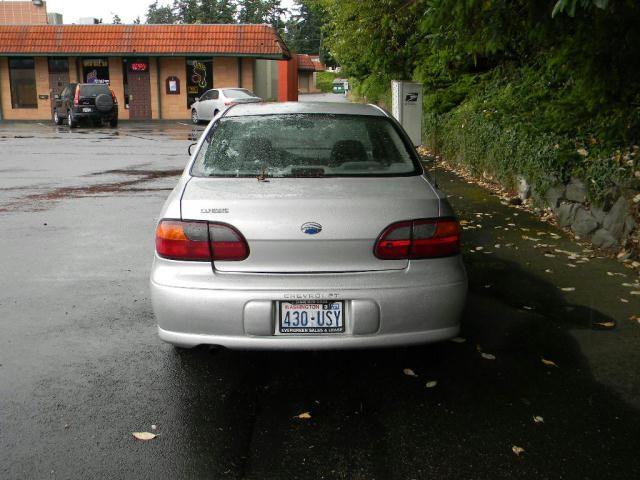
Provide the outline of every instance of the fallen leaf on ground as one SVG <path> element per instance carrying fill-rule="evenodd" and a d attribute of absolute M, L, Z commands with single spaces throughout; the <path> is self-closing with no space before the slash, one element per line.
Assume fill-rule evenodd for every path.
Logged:
<path fill-rule="evenodd" d="M 557 365 L 554 361 L 546 359 L 542 357 L 541 356 L 541 360 L 544 365 L 548 366 L 552 366 L 557 367 Z"/>
<path fill-rule="evenodd" d="M 134 438 L 139 439 L 137 440 L 147 441 L 151 440 L 157 437 L 158 435 L 153 433 L 147 432 L 133 432 L 132 434 Z"/>
<path fill-rule="evenodd" d="M 476 247 L 475 248 L 476 251 L 480 251 L 484 249 L 484 247 L 480 246 Z"/>
<path fill-rule="evenodd" d="M 413 370 L 409 368 L 405 368 L 403 371 L 404 374 L 408 376 L 414 377 L 418 377 L 418 376 Z"/>
<path fill-rule="evenodd" d="M 456 337 L 450 340 L 453 342 L 456 343 L 462 343 L 466 342 L 466 339 L 461 337 Z"/>
<path fill-rule="evenodd" d="M 594 325 L 597 326 L 604 328 L 611 328 L 615 327 L 615 323 L 613 321 L 609 321 L 607 322 L 595 322 Z"/>
<path fill-rule="evenodd" d="M 626 275 L 622 273 L 615 272 L 611 272 L 607 271 L 607 275 L 610 276 L 619 276 L 626 277 Z"/>
<path fill-rule="evenodd" d="M 553 270 L 551 269 L 545 269 L 545 272 L 548 273 L 553 273 Z"/>
<path fill-rule="evenodd" d="M 553 254 L 545 253 L 544 256 L 550 258 L 555 258 L 555 255 Z"/>
<path fill-rule="evenodd" d="M 533 419 L 534 423 L 544 423 L 544 418 L 541 416 L 533 416 Z"/>
<path fill-rule="evenodd" d="M 311 419 L 311 415 L 310 412 L 304 412 L 295 416 L 294 418 L 305 420 Z"/>
<path fill-rule="evenodd" d="M 430 381 L 425 384 L 426 388 L 433 388 L 437 386 L 437 381 L 433 380 L 435 381 Z"/>
<path fill-rule="evenodd" d="M 513 447 L 512 445 L 512 450 L 515 455 L 519 456 L 525 452 L 525 450 L 521 447 L 514 445 Z"/>
<path fill-rule="evenodd" d="M 495 360 L 496 358 L 494 355 L 489 353 L 484 352 L 482 353 L 481 354 L 482 358 L 489 360 Z"/>
<path fill-rule="evenodd" d="M 151 429 L 154 430 L 158 429 L 157 428 L 157 426 L 155 425 L 151 425 Z"/>
<path fill-rule="evenodd" d="M 626 303 L 630 302 L 628 300 L 624 298 L 620 298 L 620 300 L 622 303 Z"/>
<path fill-rule="evenodd" d="M 630 294 L 633 295 L 640 295 L 640 291 L 631 291 Z"/>
<path fill-rule="evenodd" d="M 534 310 L 534 308 L 530 306 L 524 305 L 522 308 L 526 310 L 530 310 L 528 311 Z"/>
<path fill-rule="evenodd" d="M 562 287 L 561 290 L 565 292 L 571 292 L 576 290 L 575 287 Z"/>

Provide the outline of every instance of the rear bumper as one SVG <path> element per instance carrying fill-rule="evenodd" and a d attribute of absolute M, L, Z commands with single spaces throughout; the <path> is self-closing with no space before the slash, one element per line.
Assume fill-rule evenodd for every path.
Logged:
<path fill-rule="evenodd" d="M 118 113 L 117 108 L 110 111 L 104 112 L 98 110 L 94 110 L 90 112 L 83 112 L 82 109 L 84 107 L 73 107 L 72 112 L 73 117 L 78 120 L 87 119 L 97 120 L 99 119 L 110 120 L 114 120 L 118 118 Z"/>
<path fill-rule="evenodd" d="M 440 341 L 456 336 L 459 330 L 459 320 L 466 300 L 467 284 L 465 271 L 460 256 L 413 262 L 404 270 L 347 274 L 283 275 L 214 273 L 210 265 L 171 261 L 156 257 L 151 274 L 152 302 L 161 340 L 183 347 L 210 344 L 242 349 L 332 349 L 398 346 Z M 275 336 L 276 301 L 302 298 L 345 300 L 345 334 Z"/>

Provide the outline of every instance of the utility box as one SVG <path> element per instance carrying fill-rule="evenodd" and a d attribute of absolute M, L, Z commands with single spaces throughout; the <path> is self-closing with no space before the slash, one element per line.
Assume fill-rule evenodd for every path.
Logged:
<path fill-rule="evenodd" d="M 415 146 L 422 145 L 422 117 L 423 103 L 422 84 L 411 82 L 392 80 L 392 114 L 402 126 L 408 134 Z"/>

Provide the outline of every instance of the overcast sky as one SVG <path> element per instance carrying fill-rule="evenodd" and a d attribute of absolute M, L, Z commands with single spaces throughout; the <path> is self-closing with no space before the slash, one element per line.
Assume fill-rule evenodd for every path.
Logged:
<path fill-rule="evenodd" d="M 144 21 L 148 6 L 155 0 L 51 0 L 47 0 L 47 11 L 50 13 L 54 12 L 62 14 L 64 23 L 76 23 L 80 17 L 89 17 L 102 18 L 104 23 L 111 23 L 114 14 L 119 15 L 123 23 L 132 23 L 135 18 L 139 16 Z M 282 0 L 283 7 L 290 8 L 293 4 L 293 0 Z M 160 0 L 159 4 L 168 4 L 173 2 L 170 0 Z"/>

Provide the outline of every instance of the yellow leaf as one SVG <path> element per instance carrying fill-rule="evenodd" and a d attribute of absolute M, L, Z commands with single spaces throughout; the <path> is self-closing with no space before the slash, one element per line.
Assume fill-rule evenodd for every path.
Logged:
<path fill-rule="evenodd" d="M 533 416 L 533 419 L 534 423 L 544 423 L 544 418 L 541 416 Z"/>
<path fill-rule="evenodd" d="M 404 374 L 408 376 L 414 377 L 418 377 L 418 376 L 413 370 L 409 368 L 405 368 L 403 371 Z"/>
<path fill-rule="evenodd" d="M 153 433 L 147 432 L 133 432 L 132 434 L 134 438 L 139 439 L 137 440 L 147 441 L 151 440 L 157 437 L 158 435 Z"/>
<path fill-rule="evenodd" d="M 551 360 L 546 359 L 542 357 L 541 356 L 541 360 L 544 365 L 549 366 L 557 367 L 557 364 Z"/>
<path fill-rule="evenodd" d="M 514 445 L 513 447 L 512 445 L 512 450 L 515 455 L 519 456 L 525 452 L 525 450 L 521 447 Z"/>
<path fill-rule="evenodd" d="M 495 360 L 496 358 L 493 354 L 482 352 L 484 353 L 481 353 L 482 358 L 489 360 Z"/>
<path fill-rule="evenodd" d="M 294 418 L 305 420 L 311 419 L 311 415 L 310 412 L 304 412 L 295 416 Z"/>
<path fill-rule="evenodd" d="M 571 292 L 576 290 L 575 287 L 564 287 L 560 289 L 563 291 L 566 292 Z"/>
<path fill-rule="evenodd" d="M 436 387 L 438 382 L 434 380 L 435 381 L 430 381 L 425 384 L 426 388 L 432 388 Z"/>
<path fill-rule="evenodd" d="M 611 328 L 615 327 L 615 323 L 613 321 L 609 321 L 607 322 L 598 322 L 594 323 L 594 325 L 605 328 Z"/>

